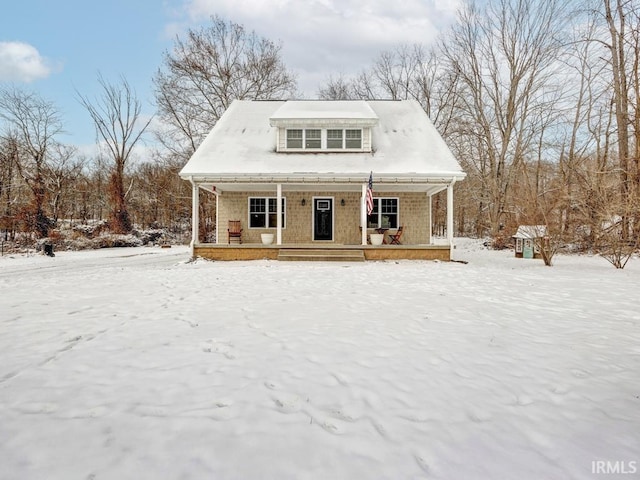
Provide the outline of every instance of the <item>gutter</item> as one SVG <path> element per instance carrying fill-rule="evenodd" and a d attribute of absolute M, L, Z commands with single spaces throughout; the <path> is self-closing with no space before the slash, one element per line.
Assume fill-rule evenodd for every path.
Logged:
<path fill-rule="evenodd" d="M 365 184 L 369 175 L 364 173 L 356 176 L 337 176 L 333 174 L 307 174 L 303 173 L 291 175 L 274 175 L 268 176 L 263 174 L 254 173 L 246 175 L 228 174 L 217 175 L 199 174 L 180 177 L 205 183 L 246 183 L 265 184 L 282 183 L 315 184 L 327 183 L 340 184 Z M 374 171 L 374 184 L 398 184 L 403 185 L 433 183 L 453 183 L 466 177 L 465 172 L 443 172 L 436 175 L 420 176 L 409 174 L 395 174 L 388 176 L 381 174 L 376 176 Z"/>

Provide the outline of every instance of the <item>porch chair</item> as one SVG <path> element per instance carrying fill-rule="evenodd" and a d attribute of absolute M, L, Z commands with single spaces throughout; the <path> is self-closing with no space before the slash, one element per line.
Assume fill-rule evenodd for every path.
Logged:
<path fill-rule="evenodd" d="M 228 243 L 230 244 L 232 238 L 237 239 L 240 244 L 242 243 L 242 235 L 241 220 L 229 220 L 228 229 Z"/>
<path fill-rule="evenodd" d="M 403 231 L 403 226 L 400 226 L 395 234 L 389 233 L 388 235 L 390 240 L 389 244 L 394 245 L 401 245 L 400 239 L 402 235 Z"/>

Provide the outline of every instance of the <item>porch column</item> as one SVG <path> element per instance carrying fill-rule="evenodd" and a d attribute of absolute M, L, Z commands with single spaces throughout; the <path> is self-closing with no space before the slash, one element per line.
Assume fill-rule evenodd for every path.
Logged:
<path fill-rule="evenodd" d="M 367 227 L 366 229 L 367 224 L 366 205 L 366 196 L 368 183 L 362 184 L 361 207 L 361 217 L 360 221 L 361 229 L 361 239 L 362 245 L 367 245 Z"/>
<path fill-rule="evenodd" d="M 455 182 L 454 178 L 451 183 L 447 187 L 447 236 L 449 245 L 453 247 L 454 225 L 453 199 L 453 189 Z"/>
<path fill-rule="evenodd" d="M 427 203 L 428 201 L 427 209 L 428 213 L 429 211 L 428 226 L 427 224 L 428 230 L 428 244 L 433 244 L 433 234 L 432 230 L 433 220 L 432 199 L 432 195 L 428 194 L 430 195 L 427 195 Z"/>
<path fill-rule="evenodd" d="M 190 179 L 192 186 L 192 239 L 190 247 L 192 251 L 193 256 L 195 252 L 195 246 L 199 241 L 199 188 L 192 178 Z"/>
<path fill-rule="evenodd" d="M 282 186 L 279 182 L 277 185 L 276 212 L 277 217 L 276 222 L 277 231 L 276 234 L 276 244 L 281 246 L 282 242 Z"/>
<path fill-rule="evenodd" d="M 216 238 L 215 243 L 220 245 L 220 237 L 221 235 L 219 227 L 219 194 L 215 192 L 216 210 L 215 226 Z"/>

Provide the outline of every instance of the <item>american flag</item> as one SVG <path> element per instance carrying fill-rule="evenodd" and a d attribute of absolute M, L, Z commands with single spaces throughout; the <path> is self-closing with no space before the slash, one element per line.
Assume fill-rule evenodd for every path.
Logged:
<path fill-rule="evenodd" d="M 371 215 L 373 208 L 374 204 L 373 199 L 373 184 L 372 171 L 369 178 L 368 185 L 366 193 L 366 199 L 367 215 Z"/>

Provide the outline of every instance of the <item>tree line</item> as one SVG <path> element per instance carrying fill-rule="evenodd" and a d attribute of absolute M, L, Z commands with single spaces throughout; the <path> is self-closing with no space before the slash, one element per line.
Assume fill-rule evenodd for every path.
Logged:
<path fill-rule="evenodd" d="M 490 236 L 497 245 L 514 232 L 518 224 L 545 225 L 555 245 L 570 244 L 587 249 L 618 249 L 626 254 L 637 248 L 640 235 L 640 115 L 640 7 L 630 0 L 492 0 L 485 2 L 469 0 L 459 10 L 456 21 L 434 44 L 399 45 L 378 55 L 368 68 L 353 76 L 338 75 L 327 78 L 316 94 L 320 99 L 417 99 L 467 171 L 468 179 L 456 185 L 455 226 L 457 235 Z M 234 99 L 281 99 L 298 97 L 295 77 L 281 59 L 281 45 L 215 16 L 208 25 L 190 30 L 167 51 L 153 80 L 160 129 L 151 132 L 140 116 L 140 104 L 124 78 L 112 85 L 100 77 L 103 96 L 95 100 L 77 94 L 93 121 L 103 148 L 97 158 L 84 158 L 72 147 L 56 142 L 63 125 L 55 106 L 31 92 L 0 89 L 0 118 L 4 119 L 0 133 L 0 227 L 6 237 L 27 231 L 45 237 L 61 218 L 82 221 L 107 219 L 113 231 L 126 232 L 136 225 L 189 230 L 190 188 L 176 174 Z M 143 135 L 153 134 L 159 147 L 139 162 L 131 162 L 131 151 Z M 214 212 L 210 198 L 203 196 L 201 204 L 202 239 L 211 234 Z M 444 224 L 445 199 L 435 198 L 434 227 Z"/>

